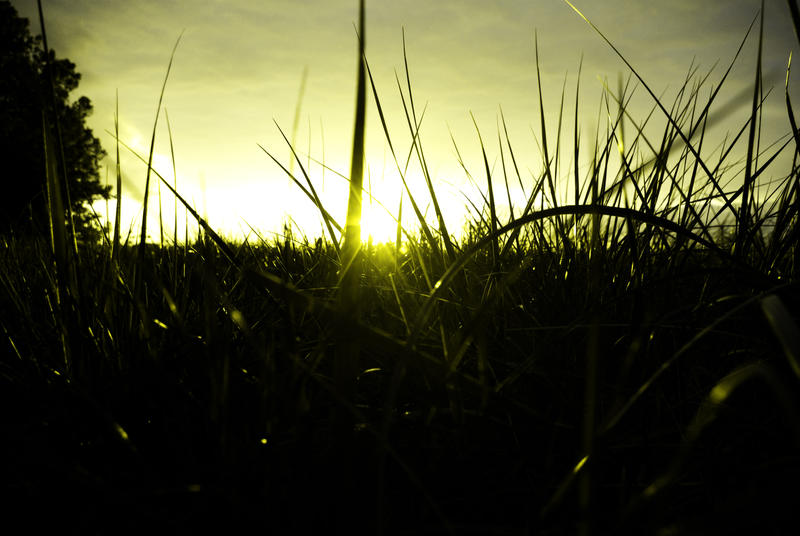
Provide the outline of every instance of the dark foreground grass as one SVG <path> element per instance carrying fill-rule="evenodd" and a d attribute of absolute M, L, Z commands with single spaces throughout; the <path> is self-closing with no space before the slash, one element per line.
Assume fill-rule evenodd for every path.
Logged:
<path fill-rule="evenodd" d="M 591 471 L 589 517 L 596 530 L 723 532 L 793 526 L 798 460 L 797 378 L 770 321 L 772 313 L 797 337 L 790 311 L 800 306 L 791 276 L 772 284 L 703 251 L 651 251 L 644 262 L 627 247 L 604 253 L 600 270 L 584 252 L 509 256 L 510 274 L 523 262 L 525 271 L 509 277 L 492 264 L 485 249 L 464 265 L 462 290 L 441 296 L 435 316 L 408 346 L 414 319 L 424 312 L 429 294 L 419 261 L 384 247 L 364 251 L 362 323 L 354 325 L 336 315 L 337 266 L 334 248 L 288 241 L 267 246 L 238 248 L 239 273 L 212 243 L 199 242 L 176 256 L 154 248 L 146 257 L 143 298 L 148 324 L 130 320 L 133 306 L 124 278 L 108 274 L 109 252 L 101 247 L 81 253 L 85 305 L 69 333 L 69 359 L 66 363 L 47 270 L 30 268 L 47 256 L 32 243 L 4 242 L 3 266 L 5 353 L 2 365 L 6 509 L 61 526 L 83 524 L 109 532 L 157 523 L 177 529 L 214 523 L 295 532 L 337 526 L 387 532 L 572 533 L 581 517 L 573 469 L 583 458 L 587 356 L 597 359 L 592 407 L 596 420 L 591 456 L 580 471 Z M 354 397 L 345 401 L 337 390 L 333 361 L 339 329 L 359 338 L 361 349 Z M 344 407 L 353 432 L 346 445 L 337 445 L 334 415 Z M 341 481 L 342 448 L 347 450 L 351 482 Z M 261 273 L 276 274 L 294 286 L 263 280 Z M 134 250 L 122 250 L 121 258 L 136 258 Z M 640 275 L 620 277 L 634 265 Z M 181 278 L 175 286 L 173 263 Z"/>
<path fill-rule="evenodd" d="M 402 244 L 362 246 L 359 255 L 340 251 L 342 229 L 317 197 L 309 177 L 294 180 L 318 207 L 330 236 L 313 242 L 287 231 L 282 239 L 226 243 L 207 226 L 194 244 L 120 246 L 117 228 L 106 243 L 66 248 L 68 228 L 54 217 L 50 239 L 4 237 L 0 245 L 0 322 L 4 339 L 0 376 L 3 513 L 29 527 L 102 533 L 210 530 L 299 534 L 317 532 L 388 534 L 710 534 L 794 532 L 800 475 L 798 240 L 798 142 L 792 135 L 775 147 L 760 147 L 760 99 L 755 97 L 736 142 L 708 155 L 702 150 L 706 123 L 713 122 L 716 92 L 704 103 L 688 80 L 676 103 L 655 105 L 667 119 L 660 140 L 647 139 L 644 125 L 626 111 L 627 91 L 607 92 L 602 103 L 611 119 L 591 152 L 589 172 L 559 171 L 560 130 L 554 141 L 542 125 L 543 172 L 526 180 L 520 177 L 510 140 L 500 135 L 504 179 L 520 180 L 530 200 L 502 220 L 487 158 L 485 199 L 460 240 L 447 234 L 442 218 L 430 225 L 407 188 L 408 201 L 419 218 L 419 232 L 397 228 Z M 404 91 L 411 147 L 401 149 L 383 122 L 391 153 L 414 154 L 426 170 L 407 67 Z M 358 311 L 343 295 L 342 268 L 353 274 Z M 793 154 L 791 169 L 777 170 L 775 154 Z M 365 59 L 364 66 L 380 118 L 380 100 Z M 575 137 L 574 162 L 587 160 Z M 795 124 L 787 87 L 787 114 Z"/>

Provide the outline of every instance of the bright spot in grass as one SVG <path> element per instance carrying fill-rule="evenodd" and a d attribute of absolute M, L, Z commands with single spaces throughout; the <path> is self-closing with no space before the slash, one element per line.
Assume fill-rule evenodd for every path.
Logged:
<path fill-rule="evenodd" d="M 729 386 L 725 384 L 721 383 L 713 388 L 710 394 L 711 401 L 715 404 L 719 404 L 723 402 L 729 395 L 731 390 Z"/>
<path fill-rule="evenodd" d="M 240 329 L 245 330 L 247 329 L 247 325 L 243 314 L 237 309 L 233 309 L 230 313 L 230 316 L 232 320 Z"/>
<path fill-rule="evenodd" d="M 581 470 L 588 460 L 588 456 L 586 456 L 580 460 L 573 470 L 574 474 L 578 474 Z"/>
<path fill-rule="evenodd" d="M 124 441 L 128 441 L 129 437 L 125 430 L 117 423 L 115 423 L 115 430 Z"/>
<path fill-rule="evenodd" d="M 261 438 L 260 442 L 262 445 L 266 445 L 268 442 L 267 438 Z"/>

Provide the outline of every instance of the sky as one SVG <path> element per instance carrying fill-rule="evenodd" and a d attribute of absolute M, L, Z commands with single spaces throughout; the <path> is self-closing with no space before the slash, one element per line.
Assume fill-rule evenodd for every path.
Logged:
<path fill-rule="evenodd" d="M 89 96 L 95 108 L 87 123 L 109 154 L 100 175 L 114 183 L 114 114 L 118 102 L 120 139 L 142 154 L 147 155 L 161 88 L 173 48 L 180 35 L 162 105 L 169 118 L 175 165 L 174 170 L 165 113 L 159 114 L 153 167 L 171 181 L 177 176 L 178 191 L 226 237 L 241 238 L 255 229 L 267 241 L 288 221 L 312 238 L 323 229 L 317 209 L 261 147 L 289 168 L 291 153 L 279 127 L 293 143 L 327 210 L 343 224 L 347 201 L 347 182 L 338 175 L 349 173 L 355 105 L 357 0 L 42 0 L 49 43 L 58 56 L 73 60 L 83 79 L 72 97 Z M 481 207 L 480 191 L 486 192 L 486 175 L 473 116 L 484 141 L 495 187 L 505 193 L 498 144 L 498 119 L 502 111 L 526 189 L 542 169 L 540 120 L 534 39 L 536 35 L 548 136 L 554 137 L 563 90 L 566 124 L 572 124 L 578 68 L 581 64 L 579 118 L 582 146 L 591 148 L 598 121 L 604 79 L 612 89 L 631 72 L 596 32 L 563 0 L 366 0 L 366 54 L 402 169 L 411 143 L 396 74 L 406 95 L 403 36 L 417 115 L 425 108 L 420 136 L 433 183 L 451 229 L 456 234 L 471 202 Z M 670 104 L 694 65 L 701 76 L 711 71 L 704 95 L 718 82 L 760 8 L 758 0 L 670 0 L 573 0 L 573 4 L 608 37 L 654 91 Z M 368 99 L 365 185 L 373 196 L 365 196 L 363 230 L 378 240 L 391 240 L 402 187 L 371 94 Z M 785 111 L 784 78 L 790 51 L 797 53 L 797 41 L 784 0 L 766 0 L 764 70 L 773 89 L 764 109 L 764 136 L 771 142 L 791 132 Z M 123 148 L 123 230 L 139 231 L 146 167 Z M 757 44 L 757 24 L 719 97 L 720 103 L 753 85 Z M 412 192 L 429 218 L 434 216 L 419 165 L 413 159 L 406 173 Z M 718 136 L 741 125 L 747 117 L 751 94 L 716 127 Z M 40 32 L 35 0 L 11 0 L 20 15 L 30 20 L 33 34 Z M 654 102 L 640 86 L 629 110 L 643 119 Z M 174 212 L 173 196 L 162 188 L 161 214 L 171 223 Z M 156 194 L 151 199 L 148 235 L 158 237 Z M 524 205 L 524 193 L 511 183 L 512 204 Z M 798 100 L 796 69 L 791 78 L 791 94 Z M 403 219 L 410 222 L 412 214 L 406 198 Z M 184 229 L 184 210 L 179 210 L 179 228 Z M 94 205 L 104 217 L 105 203 Z M 561 134 L 571 141 L 571 126 Z M 652 123 L 663 125 L 663 115 Z"/>

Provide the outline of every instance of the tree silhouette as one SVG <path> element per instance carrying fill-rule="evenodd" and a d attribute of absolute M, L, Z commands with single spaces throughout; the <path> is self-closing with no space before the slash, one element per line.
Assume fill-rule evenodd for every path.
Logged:
<path fill-rule="evenodd" d="M 78 85 L 81 77 L 70 60 L 56 58 L 52 49 L 47 59 L 41 44 L 41 36 L 31 36 L 28 20 L 20 17 L 8 0 L 0 0 L 0 117 L 0 233 L 14 232 L 25 233 L 46 229 L 45 159 L 43 125 L 46 111 L 49 126 L 56 117 L 60 128 L 63 151 L 56 150 L 59 159 L 63 153 L 64 165 L 58 167 L 67 174 L 64 188 L 69 187 L 70 206 L 78 235 L 86 238 L 96 235 L 97 229 L 88 203 L 98 198 L 108 198 L 110 187 L 103 186 L 99 179 L 99 163 L 105 154 L 99 141 L 84 123 L 92 111 L 91 101 L 83 96 L 69 103 L 69 95 Z M 52 90 L 46 72 L 48 58 L 52 75 Z"/>

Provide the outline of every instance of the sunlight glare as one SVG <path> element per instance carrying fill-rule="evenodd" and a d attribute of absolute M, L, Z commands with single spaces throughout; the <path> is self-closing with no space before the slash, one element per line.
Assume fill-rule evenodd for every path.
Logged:
<path fill-rule="evenodd" d="M 396 239 L 397 229 L 397 220 L 390 215 L 380 205 L 367 203 L 363 206 L 361 228 L 361 238 L 363 242 L 382 243 L 394 243 Z"/>

